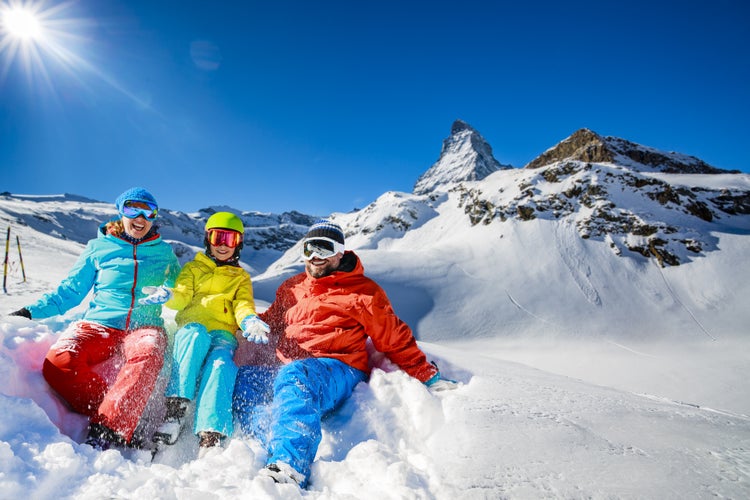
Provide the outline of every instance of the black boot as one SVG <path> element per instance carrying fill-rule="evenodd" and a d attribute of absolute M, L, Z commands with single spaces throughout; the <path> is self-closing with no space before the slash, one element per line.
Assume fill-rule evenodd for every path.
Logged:
<path fill-rule="evenodd" d="M 166 400 L 166 414 L 163 422 L 154 434 L 152 440 L 158 443 L 162 443 L 170 445 L 174 444 L 177 440 L 184 424 L 185 420 L 185 415 L 189 401 L 188 399 L 176 397 L 168 397 Z"/>
<path fill-rule="evenodd" d="M 217 447 L 221 448 L 221 441 L 225 436 L 219 432 L 211 431 L 202 431 L 198 433 L 199 441 L 199 458 L 205 457 L 209 451 Z"/>
<path fill-rule="evenodd" d="M 90 423 L 88 429 L 88 434 L 84 443 L 89 445 L 98 450 L 103 451 L 115 447 L 121 447 L 126 445 L 125 440 L 113 430 L 101 424 L 95 423 Z"/>

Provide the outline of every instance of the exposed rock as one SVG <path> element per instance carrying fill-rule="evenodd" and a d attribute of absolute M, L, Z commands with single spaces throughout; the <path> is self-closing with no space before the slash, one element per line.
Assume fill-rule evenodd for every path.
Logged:
<path fill-rule="evenodd" d="M 693 156 L 670 152 L 669 153 L 611 136 L 603 137 L 586 128 L 577 131 L 570 136 L 529 163 L 524 168 L 535 169 L 566 160 L 576 160 L 581 162 L 600 163 L 614 163 L 627 166 L 633 170 L 647 172 L 716 174 L 723 173 L 738 173 L 738 171 L 729 171 L 716 168 Z"/>

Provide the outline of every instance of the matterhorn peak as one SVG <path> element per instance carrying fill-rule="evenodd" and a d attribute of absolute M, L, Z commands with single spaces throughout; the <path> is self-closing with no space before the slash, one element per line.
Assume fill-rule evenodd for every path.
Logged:
<path fill-rule="evenodd" d="M 437 187 L 464 181 L 470 181 L 481 180 L 497 170 L 513 168 L 509 165 L 502 165 L 494 158 L 491 147 L 483 137 L 472 127 L 467 123 L 461 120 L 455 120 L 451 128 L 451 135 L 443 141 L 443 146 L 439 159 L 417 180 L 413 192 L 417 194 L 424 194 L 434 191 Z"/>

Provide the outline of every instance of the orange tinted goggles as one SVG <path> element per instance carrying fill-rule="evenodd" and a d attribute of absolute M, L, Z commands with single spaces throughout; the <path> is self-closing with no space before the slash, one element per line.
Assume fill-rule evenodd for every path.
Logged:
<path fill-rule="evenodd" d="M 224 245 L 231 248 L 238 246 L 242 240 L 242 235 L 237 231 L 222 229 L 209 229 L 207 236 L 209 244 L 213 246 L 220 246 Z"/>

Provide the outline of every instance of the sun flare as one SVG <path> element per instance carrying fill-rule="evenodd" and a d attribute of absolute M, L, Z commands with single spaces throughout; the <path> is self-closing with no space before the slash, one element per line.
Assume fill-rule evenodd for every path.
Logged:
<path fill-rule="evenodd" d="M 81 21 L 66 16 L 72 4 L 68 2 L 54 2 L 49 0 L 0 0 L 0 76 L 0 80 L 4 79 L 17 62 L 31 82 L 40 78 L 50 84 L 53 78 L 51 68 L 55 66 L 71 71 L 81 67 L 85 63 L 77 52 L 81 39 L 78 33 L 82 25 Z"/>
<path fill-rule="evenodd" d="M 42 34 L 42 28 L 34 12 L 26 8 L 20 7 L 14 7 L 4 11 L 2 22 L 9 35 L 23 39 L 34 39 L 39 38 Z"/>

